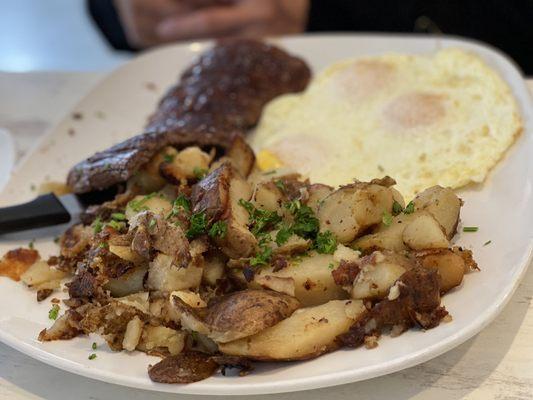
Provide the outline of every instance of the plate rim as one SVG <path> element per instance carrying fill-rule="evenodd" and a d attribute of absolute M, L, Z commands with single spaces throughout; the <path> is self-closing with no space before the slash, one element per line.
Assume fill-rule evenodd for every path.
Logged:
<path fill-rule="evenodd" d="M 214 395 L 239 395 L 283 393 L 329 387 L 363 380 L 385 375 L 423 363 L 444 353 L 463 343 L 481 331 L 497 317 L 509 301 L 528 269 L 533 257 L 533 235 L 530 236 L 529 243 L 514 275 L 504 290 L 502 290 L 488 308 L 468 325 L 446 338 L 423 349 L 408 354 L 384 365 L 380 363 L 370 368 L 349 370 L 302 378 L 295 378 L 278 382 L 273 387 L 271 382 L 240 384 L 232 390 L 231 383 L 215 384 L 204 382 L 186 385 L 168 385 L 153 383 L 148 384 L 136 378 L 100 370 L 96 367 L 89 367 L 59 356 L 20 340 L 0 328 L 0 341 L 29 356 L 54 367 L 89 378 L 123 386 L 162 392 L 189 394 Z M 479 41 L 446 35 L 435 37 L 425 35 L 357 33 L 353 34 L 337 33 L 298 35 L 285 36 L 274 39 L 274 43 L 283 42 L 315 40 L 323 38 L 390 38 L 396 40 L 422 40 L 432 42 L 442 40 L 468 44 L 489 52 L 509 67 L 521 78 L 520 89 L 527 93 L 527 105 L 517 100 L 523 113 L 524 109 L 532 109 L 531 93 L 523 80 L 523 75 L 515 62 L 499 50 Z M 149 50 L 130 61 L 110 71 L 100 79 L 95 84 L 75 105 L 74 109 L 100 86 L 134 62 L 151 56 L 155 53 L 167 51 L 171 48 L 180 47 L 184 49 L 194 44 L 200 44 L 203 48 L 214 42 L 209 40 L 166 45 Z M 44 142 L 56 129 L 57 124 L 48 130 L 36 144 L 16 166 L 15 170 L 21 168 L 25 162 Z M 525 122 L 523 131 L 524 135 L 533 133 L 527 131 Z M 529 115 L 523 115 L 524 121 Z M 60 122 L 67 116 L 67 112 Z M 531 111 L 529 117 L 533 116 Z"/>

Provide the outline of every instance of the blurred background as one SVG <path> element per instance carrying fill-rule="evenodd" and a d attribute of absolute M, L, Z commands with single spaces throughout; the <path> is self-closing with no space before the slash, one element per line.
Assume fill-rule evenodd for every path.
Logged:
<path fill-rule="evenodd" d="M 533 74 L 533 54 L 530 50 L 533 43 L 533 0 L 485 0 L 360 0 L 0 0 L 0 71 L 17 72 L 51 70 L 76 71 L 93 71 L 110 69 L 131 58 L 135 51 L 163 43 L 222 36 L 257 36 L 299 33 L 305 31 L 344 31 L 411 32 L 435 34 L 450 34 L 470 37 L 489 43 L 510 55 L 526 73 Z"/>

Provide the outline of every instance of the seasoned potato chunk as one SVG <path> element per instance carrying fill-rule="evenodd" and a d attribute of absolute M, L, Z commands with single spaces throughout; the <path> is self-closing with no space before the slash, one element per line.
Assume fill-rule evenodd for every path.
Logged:
<path fill-rule="evenodd" d="M 152 290 L 158 290 L 164 292 L 170 292 L 175 290 L 196 289 L 200 284 L 203 273 L 203 267 L 193 262 L 186 268 L 180 268 L 172 264 L 172 257 L 159 253 L 150 265 L 146 283 L 147 287 Z"/>
<path fill-rule="evenodd" d="M 289 263 L 288 266 L 278 271 L 274 271 L 274 267 L 271 266 L 260 269 L 256 274 L 252 285 L 257 284 L 264 284 L 264 278 L 268 276 L 279 278 L 291 278 L 294 282 L 294 295 L 300 301 L 303 306 L 310 306 L 324 303 L 330 300 L 341 299 L 347 298 L 347 294 L 336 284 L 331 273 L 336 264 L 333 259 L 332 255 L 311 252 L 309 256 L 297 258 Z"/>
<path fill-rule="evenodd" d="M 403 241 L 408 247 L 415 250 L 441 248 L 448 248 L 450 244 L 442 227 L 434 217 L 429 214 L 417 213 L 418 214 L 405 228 L 402 235 Z"/>
<path fill-rule="evenodd" d="M 297 310 L 292 316 L 269 328 L 253 336 L 226 343 L 219 344 L 219 348 L 222 353 L 230 355 L 242 356 L 258 360 L 300 360 L 312 358 L 337 348 L 336 336 L 347 332 L 352 324 L 365 313 L 366 309 L 361 301 L 353 300 L 333 300 L 321 305 Z"/>
<path fill-rule="evenodd" d="M 464 275 L 468 269 L 463 258 L 459 255 L 448 249 L 441 249 L 434 251 L 422 251 L 415 253 L 422 267 L 427 268 L 437 268 L 440 279 L 440 285 L 441 293 L 444 293 L 461 284 Z"/>
<path fill-rule="evenodd" d="M 433 186 L 418 194 L 413 201 L 416 210 L 424 210 L 433 216 L 439 223 L 443 227 L 448 239 L 451 239 L 455 234 L 459 220 L 459 215 L 462 202 L 455 193 L 451 189 L 438 186 Z"/>
<path fill-rule="evenodd" d="M 110 279 L 104 286 L 104 289 L 110 291 L 113 297 L 121 297 L 140 292 L 144 290 L 143 283 L 145 277 L 148 270 L 146 266 L 140 266 L 131 269 L 119 277 Z"/>
<path fill-rule="evenodd" d="M 344 186 L 333 192 L 324 199 L 321 203 L 318 210 L 318 216 L 321 231 L 330 230 L 336 237 L 340 243 L 346 244 L 352 241 L 366 229 L 381 222 L 385 212 L 389 213 L 392 211 L 393 197 L 391 190 L 387 187 L 376 184 L 355 183 L 350 185 Z"/>

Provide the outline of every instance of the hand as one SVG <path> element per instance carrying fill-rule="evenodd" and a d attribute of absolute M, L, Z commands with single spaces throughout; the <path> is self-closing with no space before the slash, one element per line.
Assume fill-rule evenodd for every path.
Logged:
<path fill-rule="evenodd" d="M 145 47 L 165 42 L 202 38 L 237 36 L 253 37 L 303 32 L 306 27 L 309 4 L 309 0 L 115 0 L 129 40 L 134 46 Z"/>
<path fill-rule="evenodd" d="M 128 41 L 132 46 L 140 48 L 148 47 L 163 42 L 156 31 L 157 25 L 169 17 L 182 15 L 193 10 L 193 1 L 161 0 L 114 0 L 114 3 L 120 17 Z"/>

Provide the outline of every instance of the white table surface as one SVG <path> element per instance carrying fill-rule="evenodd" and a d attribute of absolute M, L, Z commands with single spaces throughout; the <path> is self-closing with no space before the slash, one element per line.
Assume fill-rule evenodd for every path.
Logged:
<path fill-rule="evenodd" d="M 464 399 L 533 400 L 533 267 L 530 267 L 523 281 L 507 306 L 498 318 L 482 332 L 459 347 L 427 363 L 387 376 L 337 387 L 282 395 L 258 396 L 253 399 L 330 400 L 373 400 L 390 399 L 394 400 L 413 399 L 447 400 Z M 19 158 L 84 95 L 101 76 L 95 73 L 51 73 L 9 74 L 0 72 L 0 127 L 5 127 L 13 133 Z M 191 396 L 162 394 L 127 388 L 88 379 L 53 368 L 20 353 L 0 343 L 0 399 L 17 400 L 21 399 L 90 400 L 108 399 L 121 400 L 203 399 L 208 396 Z M 527 83 L 533 92 L 533 79 Z"/>

